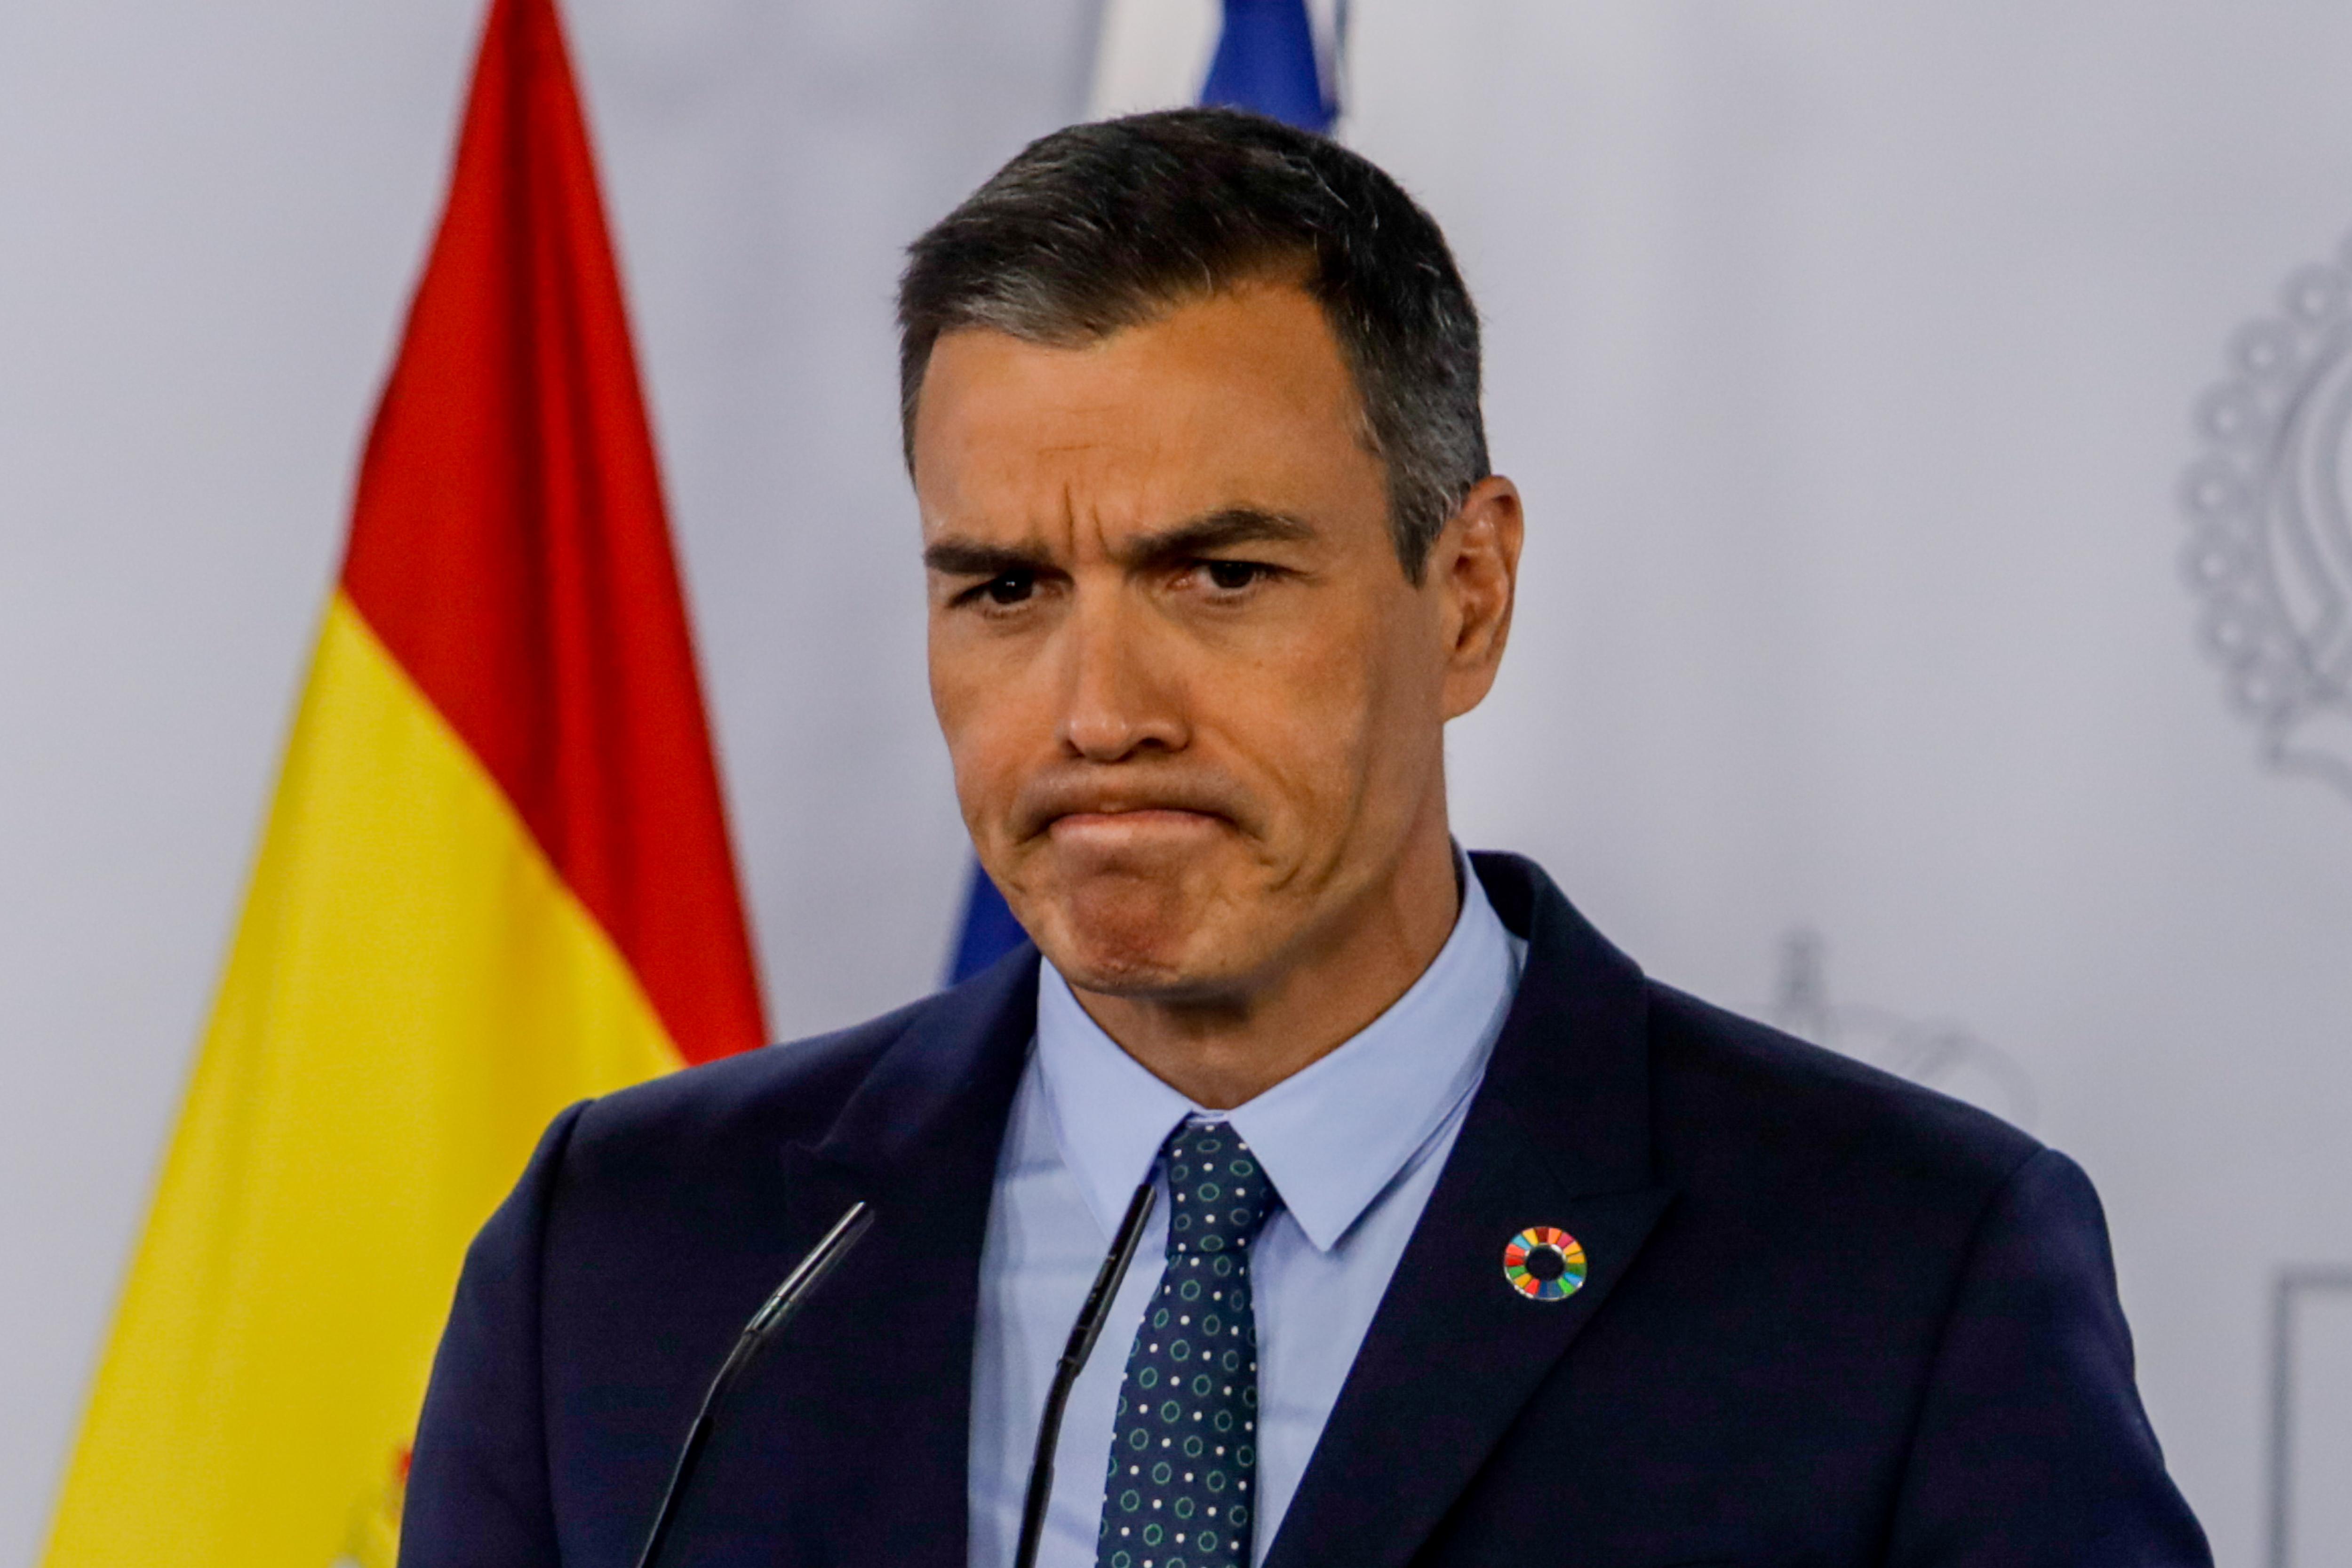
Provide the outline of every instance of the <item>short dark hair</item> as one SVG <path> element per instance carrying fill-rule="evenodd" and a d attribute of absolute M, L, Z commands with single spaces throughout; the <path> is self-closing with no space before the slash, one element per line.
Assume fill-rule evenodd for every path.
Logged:
<path fill-rule="evenodd" d="M 909 470 L 919 389 L 937 338 L 958 328 L 990 328 L 1039 344 L 1081 344 L 1153 319 L 1177 305 L 1293 266 L 1325 312 L 1357 387 L 1368 446 L 1384 461 L 1394 544 L 1409 578 L 1419 582 L 1435 537 L 1489 467 L 1480 401 L 1480 338 L 1475 310 L 1439 226 L 1387 173 L 1335 142 L 1262 117 L 1218 108 L 1150 113 L 1065 128 L 1033 142 L 911 246 L 898 296 L 902 435 Z"/>

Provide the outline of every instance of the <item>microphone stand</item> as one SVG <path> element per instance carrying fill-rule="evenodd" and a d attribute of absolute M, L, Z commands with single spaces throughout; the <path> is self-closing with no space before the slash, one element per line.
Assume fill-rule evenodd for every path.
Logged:
<path fill-rule="evenodd" d="M 875 1218 L 869 1206 L 862 1200 L 854 1203 L 786 1277 L 746 1324 L 733 1348 L 710 1384 L 681 1451 L 638 1561 L 638 1568 L 655 1568 L 714 1425 L 716 1410 L 730 1387 L 748 1368 L 761 1349 L 789 1322 L 816 1289 L 864 1235 Z"/>
<path fill-rule="evenodd" d="M 1055 1456 L 1066 1405 L 1076 1380 L 1092 1352 L 1117 1292 L 1131 1263 L 1154 1202 L 1153 1182 L 1149 1176 L 1135 1192 L 1076 1322 L 1056 1368 L 1041 1417 L 1018 1539 L 1013 1568 L 1034 1568 L 1053 1484 Z"/>

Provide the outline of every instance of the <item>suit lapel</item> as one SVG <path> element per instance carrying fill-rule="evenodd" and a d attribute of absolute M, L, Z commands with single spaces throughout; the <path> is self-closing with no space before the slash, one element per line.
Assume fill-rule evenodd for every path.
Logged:
<path fill-rule="evenodd" d="M 746 1433 L 756 1473 L 772 1502 L 761 1511 L 790 1522 L 790 1546 L 776 1561 L 833 1564 L 887 1562 L 925 1568 L 964 1568 L 970 1396 L 980 1263 L 998 1152 L 1034 1023 L 1036 954 L 1024 948 L 919 1019 L 881 1058 L 820 1141 L 783 1150 L 786 1205 L 795 1248 L 810 1245 L 857 1198 L 874 1206 L 875 1225 L 738 1394 L 740 1407 L 769 1430 Z"/>
<path fill-rule="evenodd" d="M 1530 942 L 1527 970 L 1485 1079 L 1268 1554 L 1267 1568 L 1343 1563 L 1350 1568 L 1391 1568 L 1412 1556 L 1628 1269 L 1672 1194 L 1651 1184 L 1644 983 L 1638 970 L 1584 923 L 1538 869 L 1514 857 L 1480 855 L 1475 865 L 1500 915 Z M 1543 1225 L 1566 1230 L 1583 1245 L 1589 1271 L 1582 1288 L 1562 1301 L 1533 1301 L 1514 1291 L 1504 1274 L 1503 1249 L 1520 1230 Z"/>

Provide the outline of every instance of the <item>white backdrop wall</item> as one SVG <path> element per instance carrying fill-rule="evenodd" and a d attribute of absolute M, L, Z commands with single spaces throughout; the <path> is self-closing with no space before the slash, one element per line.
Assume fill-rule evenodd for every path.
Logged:
<path fill-rule="evenodd" d="M 1452 232 L 1489 320 L 1492 433 L 1532 515 L 1523 612 L 1503 684 L 1454 738 L 1462 836 L 1534 852 L 1654 974 L 1913 1070 L 2013 1113 L 2086 1164 L 2105 1195 L 2157 1426 L 2225 1563 L 2262 1557 L 2272 1278 L 2288 1262 L 2351 1262 L 2352 792 L 2270 768 L 2200 638 L 2179 480 L 2217 442 L 2190 421 L 2241 323 L 2278 313 L 2280 286 L 2352 229 L 2352 14 L 2283 0 L 1990 0 L 1965 8 L 1856 0 L 1356 0 L 1349 135 L 1421 193 Z M 436 207 L 478 0 L 335 6 L 23 0 L 0 15 L 0 1562 L 28 1562 L 224 946 L 343 519 L 351 466 Z M 778 1030 L 798 1035 L 885 1009 L 936 978 L 965 854 L 922 688 L 912 513 L 896 466 L 888 299 L 897 247 L 1020 143 L 1086 102 L 1095 0 L 572 0 L 570 8 L 635 307 Z M 2352 1312 L 2310 1311 L 2298 1440 L 2310 1479 L 2352 1461 L 2322 1387 L 2352 1360 Z M 2345 1490 L 2302 1488 L 2299 1562 L 2352 1552 Z"/>

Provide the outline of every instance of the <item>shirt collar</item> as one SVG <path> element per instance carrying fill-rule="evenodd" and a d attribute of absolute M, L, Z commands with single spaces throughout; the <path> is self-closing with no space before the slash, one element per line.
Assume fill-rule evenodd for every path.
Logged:
<path fill-rule="evenodd" d="M 1258 1157 L 1289 1212 L 1318 1251 L 1330 1249 L 1447 1121 L 1478 1082 L 1516 990 L 1525 950 L 1496 916 L 1475 874 L 1456 852 L 1464 901 L 1454 928 L 1437 957 L 1395 1004 L 1343 1045 L 1239 1107 L 1223 1113 L 1202 1109 L 1143 1068 L 1096 1024 L 1050 963 L 1040 966 L 1036 1063 L 1062 1156 L 1105 1234 L 1113 1231 L 1135 1186 L 1147 1178 L 1170 1132 L 1187 1116 L 1228 1121 Z"/>

